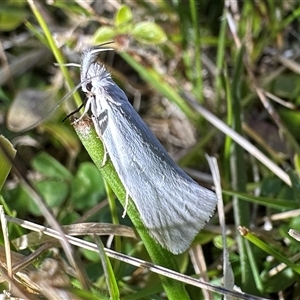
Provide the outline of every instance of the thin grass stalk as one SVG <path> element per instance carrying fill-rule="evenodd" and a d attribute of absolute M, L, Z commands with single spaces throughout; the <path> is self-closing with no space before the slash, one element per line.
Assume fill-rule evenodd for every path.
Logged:
<path fill-rule="evenodd" d="M 242 47 L 238 53 L 236 61 L 232 85 L 232 128 L 241 135 L 242 133 L 241 111 L 240 100 L 240 85 L 242 73 L 243 57 L 245 49 Z M 232 182 L 233 189 L 240 192 L 245 192 L 247 180 L 246 175 L 246 162 L 244 158 L 245 152 L 241 146 L 234 142 L 232 142 L 232 151 L 230 159 Z M 240 260 L 241 270 L 242 289 L 246 291 L 251 291 L 252 293 L 257 290 L 252 272 L 248 272 L 251 268 L 249 261 L 249 256 L 244 242 L 242 238 L 237 236 L 238 248 Z M 240 201 L 237 197 L 233 197 L 233 201 L 234 217 L 236 226 L 246 224 L 250 225 L 250 208 L 248 202 Z"/>

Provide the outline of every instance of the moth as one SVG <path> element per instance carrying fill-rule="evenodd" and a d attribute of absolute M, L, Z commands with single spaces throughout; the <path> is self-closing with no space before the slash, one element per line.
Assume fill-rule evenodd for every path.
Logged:
<path fill-rule="evenodd" d="M 111 160 L 128 195 L 133 201 L 140 214 L 142 220 L 152 237 L 163 247 L 175 254 L 181 253 L 188 249 L 195 237 L 213 215 L 217 202 L 215 193 L 201 186 L 186 174 L 173 160 L 130 103 L 122 89 L 114 82 L 104 65 L 96 61 L 99 48 L 90 48 L 82 53 L 81 72 L 82 89 L 86 94 L 85 112 L 91 110 L 92 119 L 96 132 L 100 137 Z"/>

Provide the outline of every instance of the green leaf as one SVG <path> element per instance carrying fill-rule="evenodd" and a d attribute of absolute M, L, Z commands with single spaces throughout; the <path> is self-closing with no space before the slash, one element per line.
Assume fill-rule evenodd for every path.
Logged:
<path fill-rule="evenodd" d="M 6 180 L 11 168 L 11 163 L 7 158 L 6 154 L 2 152 L 1 147 L 0 150 L 0 192 Z M 0 135 L 0 140 L 1 146 L 5 148 L 9 155 L 13 158 L 15 157 L 16 151 L 13 147 L 9 140 L 7 140 L 4 136 Z"/>
<path fill-rule="evenodd" d="M 278 110 L 278 111 L 282 120 L 294 136 L 297 137 L 298 135 L 300 123 L 300 116 L 298 111 L 294 111 L 289 109 L 283 108 L 282 108 Z"/>
<path fill-rule="evenodd" d="M 167 39 L 167 37 L 163 29 L 158 25 L 152 22 L 144 21 L 146 22 L 141 22 L 135 25 L 132 32 L 133 37 L 142 43 L 149 44 L 157 44 L 165 42 Z"/>
<path fill-rule="evenodd" d="M 50 208 L 56 208 L 62 205 L 62 204 L 65 200 L 69 192 L 69 189 L 68 184 L 65 183 L 57 180 L 45 180 L 40 182 L 36 183 L 36 186 L 38 190 L 41 194 Z M 41 215 L 39 207 L 37 206 L 33 200 L 29 201 L 28 202 L 28 210 L 33 214 L 37 216 Z"/>
<path fill-rule="evenodd" d="M 104 198 L 105 194 L 105 189 L 103 179 L 101 174 L 95 165 L 91 163 L 87 162 L 88 163 L 82 163 L 79 168 L 72 183 L 71 200 L 73 203 L 75 209 L 87 209 L 92 207 L 98 203 Z"/>
<path fill-rule="evenodd" d="M 273 196 L 278 195 L 278 194 L 282 188 L 282 182 L 279 178 L 275 177 L 268 177 L 263 180 L 261 188 L 262 192 L 261 191 L 262 196 Z"/>
<path fill-rule="evenodd" d="M 87 249 L 81 249 L 81 252 L 84 257 L 91 262 L 96 263 L 98 263 L 100 260 L 99 254 L 97 252 L 91 251 Z M 97 267 L 99 268 L 99 264 Z M 102 269 L 101 271 L 103 271 Z"/>
<path fill-rule="evenodd" d="M 224 248 L 222 236 L 220 235 L 219 235 L 215 237 L 213 241 L 215 246 L 220 249 L 223 249 Z M 226 246 L 229 248 L 233 246 L 234 246 L 235 240 L 230 237 L 226 237 Z"/>
<path fill-rule="evenodd" d="M 36 183 L 37 187 L 43 196 L 47 204 L 51 207 L 57 207 L 61 205 L 67 196 L 68 194 L 69 188 L 67 184 L 63 182 L 56 180 L 46 180 Z"/>
<path fill-rule="evenodd" d="M 266 276 L 266 280 L 264 283 L 264 292 L 268 294 L 271 293 L 276 293 L 280 290 L 284 290 L 288 288 L 290 286 L 290 282 L 296 281 L 297 279 L 296 275 L 291 268 L 287 268 L 279 272 L 273 276 Z"/>
<path fill-rule="evenodd" d="M 68 169 L 67 169 L 55 159 L 51 156 L 46 153 L 42 152 L 32 160 L 32 167 L 37 171 L 51 178 L 70 180 L 72 179 L 72 175 Z"/>
<path fill-rule="evenodd" d="M 132 13 L 130 9 L 127 5 L 122 5 L 117 13 L 115 17 L 115 26 L 118 27 L 122 25 L 131 21 L 133 16 L 132 17 Z"/>
<path fill-rule="evenodd" d="M 117 33 L 116 32 L 114 28 L 109 26 L 104 26 L 100 28 L 94 33 L 93 40 L 95 44 L 100 44 L 109 41 L 113 40 Z"/>
<path fill-rule="evenodd" d="M 11 31 L 15 29 L 21 25 L 25 20 L 25 19 L 28 15 L 28 13 L 25 9 L 16 7 L 2 6 L 0 10 L 0 30 L 3 31 Z M 3 5 L 3 4 L 4 3 L 0 4 Z"/>

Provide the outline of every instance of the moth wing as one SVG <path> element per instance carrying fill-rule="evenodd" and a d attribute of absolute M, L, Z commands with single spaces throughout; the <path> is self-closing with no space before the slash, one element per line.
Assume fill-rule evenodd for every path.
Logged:
<path fill-rule="evenodd" d="M 106 103 L 109 107 L 107 111 L 107 119 L 108 125 L 102 135 L 106 148 L 123 184 L 136 206 L 146 227 L 149 229 L 150 235 L 164 247 L 175 254 L 181 253 L 188 248 L 197 234 L 209 220 L 213 214 L 217 203 L 217 197 L 213 192 L 199 185 L 180 169 L 128 101 L 123 91 L 115 85 L 106 90 L 109 96 Z"/>

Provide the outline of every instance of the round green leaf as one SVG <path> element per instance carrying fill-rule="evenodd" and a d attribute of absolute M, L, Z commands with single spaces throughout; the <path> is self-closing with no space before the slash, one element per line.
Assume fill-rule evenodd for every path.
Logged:
<path fill-rule="evenodd" d="M 116 35 L 116 32 L 114 28 L 112 27 L 106 26 L 104 26 L 100 28 L 94 33 L 93 39 L 95 44 L 100 44 L 109 41 L 113 40 Z"/>
<path fill-rule="evenodd" d="M 3 31 L 11 31 L 15 29 L 22 24 L 28 15 L 28 14 L 25 9 L 21 8 L 4 6 L 0 11 L 0 30 Z"/>
<path fill-rule="evenodd" d="M 214 237 L 213 242 L 216 247 L 220 249 L 223 249 L 224 248 L 222 236 L 220 235 Z M 230 237 L 226 237 L 226 247 L 230 248 L 231 247 L 234 245 L 234 239 L 233 239 Z"/>
<path fill-rule="evenodd" d="M 100 261 L 100 257 L 98 253 L 90 251 L 91 250 L 82 249 L 81 252 L 84 256 L 87 259 L 92 262 L 98 262 Z"/>
<path fill-rule="evenodd" d="M 163 29 L 158 25 L 152 22 L 150 22 L 144 21 L 146 22 L 141 22 L 134 26 L 132 33 L 135 39 L 139 40 L 141 43 L 150 44 L 157 44 L 162 43 L 166 41 L 167 37 Z"/>
<path fill-rule="evenodd" d="M 38 190 L 39 191 L 50 208 L 55 208 L 60 206 L 65 200 L 69 192 L 69 189 L 68 184 L 65 183 L 57 180 L 47 180 L 36 183 L 36 186 Z M 41 216 L 40 210 L 32 199 L 31 201 L 28 201 L 28 210 L 33 214 L 37 216 Z"/>
<path fill-rule="evenodd" d="M 295 137 L 298 137 L 299 132 L 300 120 L 300 116 L 298 111 L 294 111 L 290 109 L 284 108 L 280 108 L 278 111 L 280 115 L 280 116 L 284 122 L 284 123 Z"/>
<path fill-rule="evenodd" d="M 115 17 L 115 26 L 117 27 L 122 25 L 123 24 L 127 23 L 131 21 L 133 16 L 132 17 L 132 13 L 130 9 L 127 5 L 122 5 L 117 13 Z"/>
<path fill-rule="evenodd" d="M 84 209 L 88 209 L 92 207 L 97 204 L 100 200 L 104 198 L 105 194 L 105 188 L 102 176 L 100 172 L 97 168 L 93 163 L 86 162 L 81 164 L 78 170 L 72 183 L 71 200 L 75 208 L 80 210 Z"/>
<path fill-rule="evenodd" d="M 71 180 L 72 176 L 72 175 L 68 169 L 67 169 L 59 162 L 53 157 L 48 154 L 44 152 L 42 152 L 36 156 L 32 161 L 32 167 L 37 171 L 46 176 L 50 178 L 56 178 L 66 180 Z"/>

